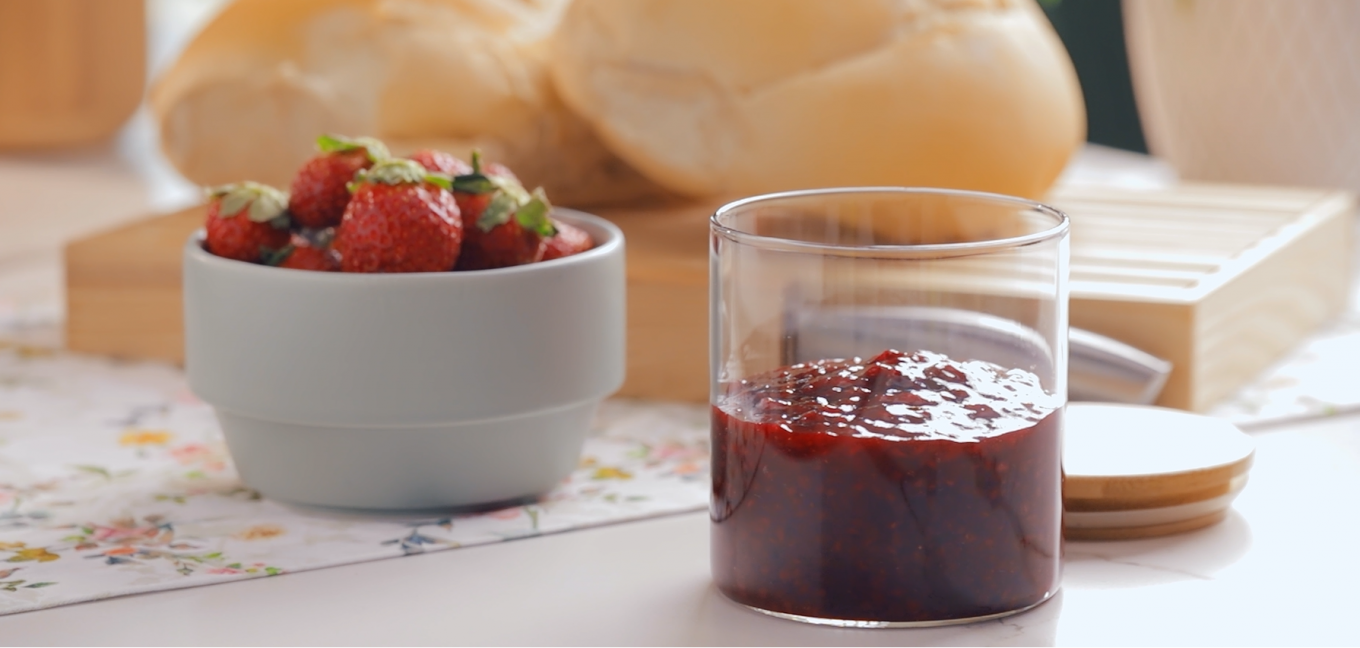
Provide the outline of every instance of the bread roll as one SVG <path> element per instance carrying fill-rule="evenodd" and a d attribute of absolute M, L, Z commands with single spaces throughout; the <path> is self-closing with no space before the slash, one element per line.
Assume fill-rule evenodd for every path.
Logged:
<path fill-rule="evenodd" d="M 508 164 L 529 186 L 544 185 L 556 203 L 586 205 L 655 195 L 661 190 L 612 154 L 587 125 L 560 102 L 546 71 L 546 39 L 558 22 L 565 0 L 237 0 L 216 17 L 192 42 L 152 90 L 149 102 L 159 122 L 166 157 L 191 181 L 208 185 L 251 179 L 285 187 L 300 164 L 313 154 L 315 137 L 324 132 L 380 137 L 397 155 L 432 146 L 465 156 L 473 148 L 481 148 L 486 158 Z"/>
<path fill-rule="evenodd" d="M 551 72 L 565 101 L 592 124 L 611 149 L 657 182 L 688 195 L 738 194 L 839 185 L 911 185 L 976 189 L 1029 197 L 1042 196 L 1085 137 L 1085 118 L 1078 84 L 1066 52 L 1033 0 L 574 0 L 552 40 Z"/>

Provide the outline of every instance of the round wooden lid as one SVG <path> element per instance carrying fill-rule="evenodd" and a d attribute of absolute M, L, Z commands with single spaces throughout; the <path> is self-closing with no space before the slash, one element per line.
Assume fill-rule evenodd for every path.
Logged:
<path fill-rule="evenodd" d="M 1145 406 L 1087 403 L 1074 403 L 1067 406 L 1064 446 L 1064 523 L 1066 536 L 1072 539 L 1107 539 L 1141 537 L 1181 532 L 1213 524 L 1223 518 L 1233 498 L 1244 486 L 1255 448 L 1252 439 L 1227 421 L 1171 409 Z"/>

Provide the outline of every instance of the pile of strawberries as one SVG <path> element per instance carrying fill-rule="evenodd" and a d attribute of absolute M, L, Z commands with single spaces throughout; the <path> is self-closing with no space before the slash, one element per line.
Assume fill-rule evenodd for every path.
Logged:
<path fill-rule="evenodd" d="M 318 154 L 300 167 L 288 193 L 251 181 L 210 189 L 205 248 L 216 256 L 292 269 L 376 273 L 429 272 L 499 268 L 558 258 L 589 250 L 595 244 L 587 232 L 551 217 L 551 207 L 540 188 L 529 193 L 510 170 L 496 163 L 483 164 L 475 152 L 470 163 L 442 151 L 422 150 L 405 159 L 392 157 L 383 143 L 371 138 L 348 138 L 324 135 L 317 140 Z"/>

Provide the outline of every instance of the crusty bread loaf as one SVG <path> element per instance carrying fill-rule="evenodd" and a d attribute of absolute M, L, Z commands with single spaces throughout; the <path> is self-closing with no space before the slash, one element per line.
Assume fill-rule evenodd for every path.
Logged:
<path fill-rule="evenodd" d="M 1078 84 L 1065 50 L 1032 0 L 574 0 L 555 33 L 549 63 L 559 90 L 570 106 L 588 119 L 611 149 L 658 183 L 690 195 L 737 194 L 836 185 L 909 185 L 966 188 L 1038 198 L 1046 191 L 1085 136 L 1085 118 Z"/>
<path fill-rule="evenodd" d="M 507 163 L 529 186 L 543 185 L 558 204 L 587 205 L 659 195 L 662 191 L 606 149 L 590 127 L 561 103 L 547 74 L 545 39 L 557 25 L 565 0 L 237 0 L 216 17 L 192 42 L 152 89 L 149 102 L 158 120 L 166 156 L 189 180 L 207 185 L 251 179 L 286 187 L 293 173 L 312 153 L 316 135 L 326 132 L 381 137 L 397 155 L 426 147 L 443 148 L 460 155 L 479 147 L 487 158 Z"/>

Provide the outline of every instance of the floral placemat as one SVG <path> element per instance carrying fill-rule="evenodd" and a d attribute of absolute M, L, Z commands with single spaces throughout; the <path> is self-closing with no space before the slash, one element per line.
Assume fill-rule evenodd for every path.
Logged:
<path fill-rule="evenodd" d="M 264 499 L 238 481 L 211 409 L 191 395 L 179 370 L 154 363 L 120 363 L 0 342 L 0 615 L 136 593 L 195 586 L 496 542 L 699 509 L 707 504 L 708 421 L 706 407 L 683 404 L 611 401 L 603 405 L 577 471 L 554 491 L 532 504 L 472 515 L 412 518 L 331 514 L 295 509 Z"/>

